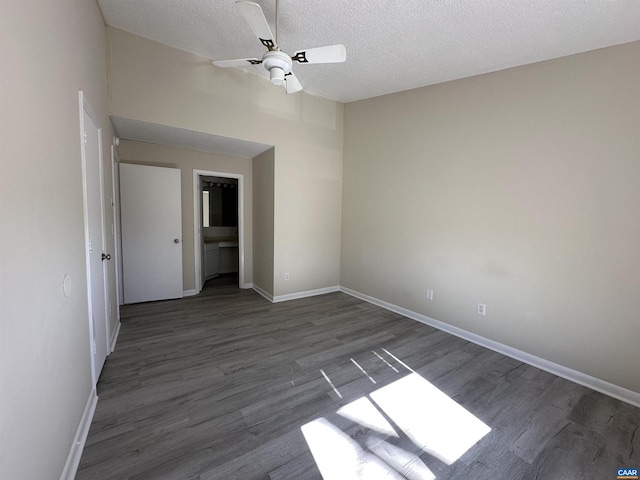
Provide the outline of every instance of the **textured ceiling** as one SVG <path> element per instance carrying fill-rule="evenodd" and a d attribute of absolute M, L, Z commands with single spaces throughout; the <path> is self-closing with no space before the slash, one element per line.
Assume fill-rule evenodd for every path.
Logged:
<path fill-rule="evenodd" d="M 494 71 L 633 41 L 640 40 L 640 0 L 279 0 L 280 9 L 278 38 L 281 49 L 291 55 L 297 50 L 342 42 L 347 48 L 347 60 L 345 64 L 295 65 L 293 69 L 308 93 L 344 102 L 348 102 Z M 233 0 L 98 0 L 106 24 L 211 59 L 219 60 L 262 56 L 264 50 L 240 14 Z M 275 30 L 275 0 L 256 0 L 262 7 L 271 26 Z M 259 75 L 266 75 L 261 66 L 247 68 Z"/>

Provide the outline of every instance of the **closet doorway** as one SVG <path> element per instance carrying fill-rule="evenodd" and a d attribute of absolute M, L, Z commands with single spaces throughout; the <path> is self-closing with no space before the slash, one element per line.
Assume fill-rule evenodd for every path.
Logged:
<path fill-rule="evenodd" d="M 233 278 L 233 283 L 242 288 L 244 284 L 244 274 L 243 175 L 199 170 L 194 170 L 194 257 L 196 293 L 201 292 L 205 282 L 226 284 Z"/>

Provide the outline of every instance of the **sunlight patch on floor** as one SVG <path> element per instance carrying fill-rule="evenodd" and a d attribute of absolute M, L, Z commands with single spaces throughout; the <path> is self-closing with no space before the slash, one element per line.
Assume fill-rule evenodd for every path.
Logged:
<path fill-rule="evenodd" d="M 357 480 L 361 479 L 374 480 L 401 480 L 402 476 L 396 472 L 394 468 L 372 453 L 366 451 L 355 441 L 326 419 L 322 417 L 302 426 L 301 429 L 323 478 L 327 480 Z"/>
<path fill-rule="evenodd" d="M 386 354 L 410 373 L 339 408 L 336 413 L 367 429 L 356 441 L 323 416 L 300 427 L 324 480 L 339 480 L 362 479 L 371 480 L 384 479 L 435 480 L 435 475 L 418 456 L 424 451 L 450 466 L 455 462 L 476 443 L 490 432 L 491 428 L 425 379 L 387 350 L 383 349 Z M 413 453 L 389 442 L 389 438 L 398 439 L 407 438 L 418 448 Z M 375 384 L 374 379 L 354 359 L 350 359 L 359 370 Z M 399 374 L 397 369 L 381 356 L 373 352 L 377 358 Z M 326 380 L 340 397 L 338 389 L 321 369 Z"/>
<path fill-rule="evenodd" d="M 340 415 L 370 429 L 388 436 L 398 437 L 398 435 L 391 425 L 367 397 L 362 397 L 340 408 L 337 412 Z"/>
<path fill-rule="evenodd" d="M 449 465 L 455 462 L 472 446 L 492 430 L 485 424 L 418 374 L 413 373 L 371 393 L 371 397 L 376 403 L 413 442 L 418 447 Z"/>

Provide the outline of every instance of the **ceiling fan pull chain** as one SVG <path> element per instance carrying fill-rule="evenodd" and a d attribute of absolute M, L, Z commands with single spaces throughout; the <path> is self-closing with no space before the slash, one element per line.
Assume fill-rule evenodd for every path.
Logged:
<path fill-rule="evenodd" d="M 279 45 L 278 39 L 279 23 L 279 0 L 275 0 L 276 9 L 275 16 L 275 45 Z"/>

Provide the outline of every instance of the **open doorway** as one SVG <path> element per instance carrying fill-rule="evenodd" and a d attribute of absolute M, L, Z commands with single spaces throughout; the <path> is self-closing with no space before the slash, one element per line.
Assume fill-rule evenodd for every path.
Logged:
<path fill-rule="evenodd" d="M 197 294 L 203 289 L 205 284 L 209 287 L 234 285 L 241 288 L 244 284 L 244 253 L 243 204 L 243 175 L 208 171 L 194 170 L 194 243 Z"/>

